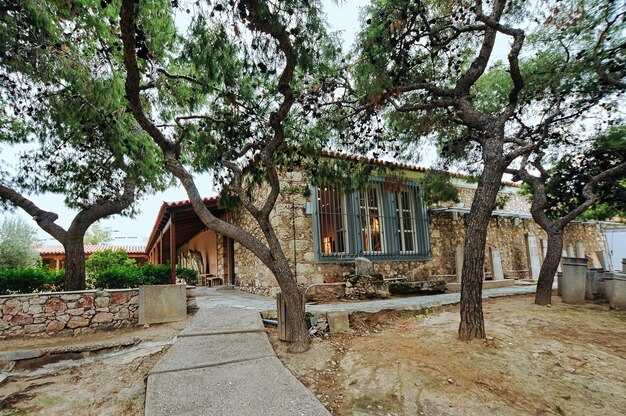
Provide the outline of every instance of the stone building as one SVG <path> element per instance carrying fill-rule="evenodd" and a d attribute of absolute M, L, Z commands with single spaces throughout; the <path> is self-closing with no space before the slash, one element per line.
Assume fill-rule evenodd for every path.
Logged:
<path fill-rule="evenodd" d="M 363 256 L 373 261 L 375 271 L 387 277 L 401 276 L 413 280 L 440 279 L 455 283 L 459 278 L 465 232 L 465 221 L 477 185 L 461 175 L 453 177 L 453 183 L 459 190 L 460 202 L 425 207 L 417 180 L 427 169 L 405 164 L 366 159 L 371 163 L 395 169 L 393 176 L 373 176 L 363 190 L 346 194 L 337 189 L 312 187 L 308 177 L 298 170 L 281 172 L 281 194 L 273 211 L 271 219 L 286 255 L 294 268 L 298 283 L 304 287 L 325 282 L 343 281 L 343 276 L 354 271 L 354 258 Z M 199 271 L 205 284 L 230 284 L 249 292 L 272 296 L 280 291 L 274 277 L 258 258 L 238 243 L 205 228 L 194 212 L 189 201 L 163 203 L 146 248 L 149 261 L 156 263 L 184 264 Z M 515 183 L 503 183 L 499 199 L 500 208 L 493 212 L 488 231 L 485 267 L 485 279 L 537 279 L 547 243 L 546 234 L 531 218 L 528 202 Z M 607 246 L 604 230 L 596 223 L 573 222 L 565 231 L 565 250 L 569 256 L 587 257 L 590 267 L 610 267 L 606 258 Z M 217 197 L 205 198 L 205 205 L 215 214 L 254 233 L 256 229 L 254 219 L 241 207 L 226 212 L 218 208 Z M 297 190 L 310 185 L 310 197 Z M 347 157 L 332 154 L 328 157 Z"/>

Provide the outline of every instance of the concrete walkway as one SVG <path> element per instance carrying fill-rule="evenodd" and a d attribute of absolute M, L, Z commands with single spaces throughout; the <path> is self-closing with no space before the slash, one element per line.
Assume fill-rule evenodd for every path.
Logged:
<path fill-rule="evenodd" d="M 150 372 L 147 384 L 145 415 L 185 415 L 330 415 L 317 398 L 286 369 L 278 359 L 268 339 L 258 311 L 232 307 L 203 307 L 181 333 L 172 347 Z"/>
<path fill-rule="evenodd" d="M 460 293 L 448 293 L 436 295 L 407 297 L 400 297 L 389 299 L 354 302 L 344 302 L 324 304 L 307 305 L 306 310 L 315 315 L 322 315 L 328 312 L 340 311 L 355 312 L 377 312 L 383 310 L 418 310 L 452 304 L 460 302 Z M 260 312 L 276 310 L 276 300 L 261 296 L 254 295 L 236 290 L 218 290 L 211 288 L 197 288 L 197 303 L 200 308 L 227 307 L 251 310 Z M 535 293 L 537 285 L 526 285 L 483 290 L 483 298 L 488 298 Z"/>

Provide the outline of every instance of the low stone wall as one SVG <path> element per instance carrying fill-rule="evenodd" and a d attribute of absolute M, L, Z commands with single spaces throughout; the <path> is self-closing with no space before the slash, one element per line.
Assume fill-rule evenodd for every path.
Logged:
<path fill-rule="evenodd" d="M 138 289 L 113 289 L 100 291 L 92 290 L 69 292 L 41 293 L 0 296 L 0 339 L 22 336 L 64 335 L 68 336 L 91 333 L 97 330 L 110 330 L 138 324 Z M 187 298 L 188 312 L 196 307 L 192 288 L 187 288 Z"/>

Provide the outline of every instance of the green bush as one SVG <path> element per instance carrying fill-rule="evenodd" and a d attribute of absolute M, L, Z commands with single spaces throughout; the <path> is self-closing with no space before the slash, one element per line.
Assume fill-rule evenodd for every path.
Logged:
<path fill-rule="evenodd" d="M 141 272 L 141 268 L 136 266 L 113 266 L 97 272 L 92 278 L 92 281 L 95 287 L 100 288 L 112 289 L 123 288 L 132 288 L 137 287 L 142 284 L 142 280 L 143 276 Z"/>
<path fill-rule="evenodd" d="M 169 265 L 156 265 L 149 263 L 145 263 L 141 268 L 141 272 L 143 276 L 142 283 L 144 285 L 162 285 L 171 283 L 171 269 Z"/>
<path fill-rule="evenodd" d="M 121 249 L 115 250 L 109 249 L 93 253 L 89 257 L 85 262 L 86 274 L 92 277 L 101 271 L 114 267 L 125 267 L 136 266 L 136 261 L 133 259 L 129 259 L 126 251 Z"/>
<path fill-rule="evenodd" d="M 65 276 L 63 270 L 59 271 L 37 266 L 35 267 L 11 268 L 0 269 L 0 295 L 19 293 L 27 293 L 47 291 L 57 291 L 62 290 Z"/>
<path fill-rule="evenodd" d="M 183 280 L 189 285 L 197 285 L 198 283 L 198 272 L 195 270 L 181 267 L 177 267 L 176 272 L 178 278 Z"/>

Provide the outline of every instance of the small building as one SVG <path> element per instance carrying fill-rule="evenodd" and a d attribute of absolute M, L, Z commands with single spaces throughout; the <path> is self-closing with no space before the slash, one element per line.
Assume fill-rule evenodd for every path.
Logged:
<path fill-rule="evenodd" d="M 453 183 L 459 190 L 460 202 L 425 206 L 418 179 L 427 169 L 411 165 L 356 157 L 348 158 L 394 169 L 393 175 L 382 173 L 372 177 L 362 190 L 346 193 L 330 187 L 320 188 L 311 185 L 308 177 L 298 169 L 281 171 L 281 187 L 287 190 L 309 185 L 310 197 L 297 192 L 282 192 L 272 212 L 271 220 L 286 255 L 295 271 L 298 284 L 304 287 L 329 281 L 342 281 L 344 275 L 353 271 L 355 257 L 367 257 L 374 263 L 375 272 L 388 276 L 403 276 L 410 280 L 442 279 L 448 282 L 459 282 L 465 234 L 465 219 L 473 200 L 476 184 L 463 175 L 454 175 Z M 248 292 L 271 296 L 280 291 L 274 276 L 257 257 L 238 243 L 206 228 L 194 211 L 189 201 L 163 203 L 148 241 L 146 250 L 150 263 L 180 265 L 198 270 L 203 285 L 220 284 L 234 285 Z M 485 256 L 485 279 L 536 279 L 547 247 L 547 235 L 531 218 L 528 202 L 515 183 L 503 183 L 499 198 L 499 208 L 493 212 L 489 226 Z M 571 256 L 587 257 L 590 267 L 608 267 L 606 236 L 599 223 L 574 222 L 566 228 L 564 243 L 565 253 Z M 209 197 L 203 201 L 213 214 L 259 236 L 256 224 L 249 214 L 241 207 L 226 211 L 218 208 L 218 197 Z M 330 154 L 326 157 L 347 158 L 343 155 Z M 259 197 L 263 196 L 264 189 L 258 189 Z"/>
<path fill-rule="evenodd" d="M 91 254 L 106 250 L 123 250 L 127 253 L 129 258 L 134 259 L 141 265 L 147 262 L 148 258 L 146 253 L 145 246 L 124 246 L 102 245 L 84 245 L 85 259 L 88 259 Z M 61 245 L 45 245 L 38 248 L 37 250 L 42 260 L 42 264 L 56 270 L 63 269 L 65 266 L 65 248 Z"/>

